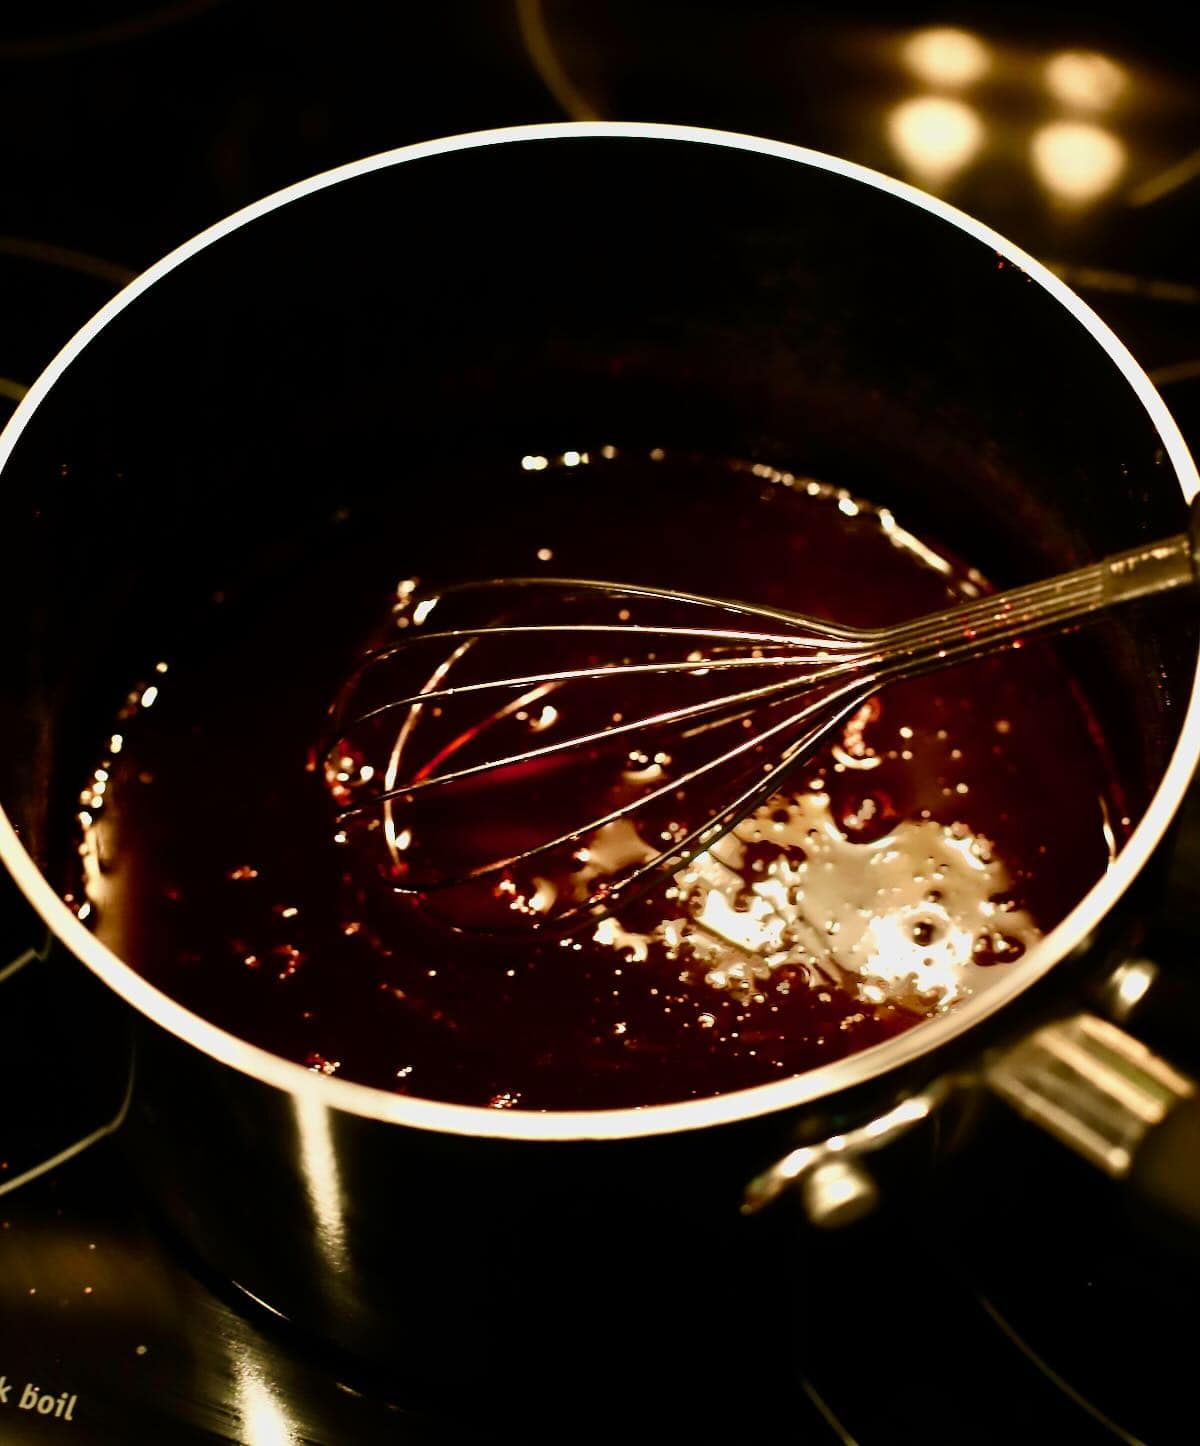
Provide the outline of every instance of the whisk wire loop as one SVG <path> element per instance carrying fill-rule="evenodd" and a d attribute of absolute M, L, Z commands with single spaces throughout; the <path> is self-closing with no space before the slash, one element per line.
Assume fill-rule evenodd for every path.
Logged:
<path fill-rule="evenodd" d="M 971 600 L 920 618 L 880 628 L 860 629 L 740 602 L 629 584 L 570 578 L 489 579 L 453 584 L 426 601 L 406 635 L 364 656 L 354 676 L 357 682 L 412 661 L 431 646 L 442 658 L 422 688 L 398 692 L 334 722 L 340 738 L 396 713 L 404 716 L 403 740 L 426 708 L 516 694 L 516 699 L 492 711 L 485 724 L 508 716 L 522 702 L 593 683 L 629 684 L 634 696 L 650 678 L 728 676 L 730 688 L 679 706 L 654 707 L 652 697 L 632 718 L 618 712 L 604 727 L 586 727 L 536 747 L 511 749 L 444 769 L 459 747 L 453 742 L 419 767 L 397 776 L 397 748 L 386 787 L 340 811 L 343 821 L 442 788 L 595 748 L 625 737 L 670 732 L 686 742 L 741 722 L 747 735 L 730 745 L 724 733 L 713 755 L 621 802 L 523 849 L 437 878 L 401 877 L 393 885 L 399 892 L 433 893 L 534 863 L 541 855 L 578 845 L 734 764 L 753 767 L 756 753 L 767 759 L 748 784 L 744 774 L 697 824 L 664 834 L 667 845 L 603 882 L 559 915 L 559 924 L 595 919 L 705 851 L 779 788 L 787 772 L 806 759 L 871 695 L 890 682 L 938 670 L 1021 644 L 1025 638 L 1069 627 L 1122 602 L 1195 582 L 1195 548 L 1188 533 L 1124 552 L 1054 578 Z M 450 666 L 467 657 L 486 663 L 512 645 L 542 642 L 570 646 L 689 644 L 687 657 L 630 656 L 541 671 L 503 669 L 461 682 L 449 681 Z M 594 601 L 704 611 L 722 620 L 719 626 L 670 621 L 589 618 L 584 621 L 508 621 L 528 599 L 575 603 Z M 419 624 L 458 599 L 485 606 L 486 622 L 424 631 Z M 748 672 L 767 681 L 738 686 Z M 461 735 L 475 741 L 483 724 Z"/>

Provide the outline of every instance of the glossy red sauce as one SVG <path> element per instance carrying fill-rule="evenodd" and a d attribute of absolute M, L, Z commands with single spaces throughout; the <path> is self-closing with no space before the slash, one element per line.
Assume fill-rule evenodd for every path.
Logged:
<path fill-rule="evenodd" d="M 397 709 L 358 725 L 356 715 L 425 684 L 456 644 L 406 645 L 416 633 L 496 620 L 494 599 L 419 609 L 454 572 L 408 584 L 425 569 L 419 535 L 333 570 L 324 585 L 354 591 L 354 607 L 338 607 L 311 581 L 224 629 L 220 648 L 183 653 L 139 682 L 81 796 L 86 897 L 97 933 L 172 997 L 243 1038 L 327 1073 L 430 1099 L 534 1110 L 648 1105 L 725 1092 L 811 1069 L 883 1041 L 976 990 L 1064 916 L 1098 878 L 1124 829 L 1118 792 L 1081 695 L 1044 644 L 889 688 L 862 701 L 714 851 L 597 920 L 561 919 L 607 878 L 702 820 L 776 754 L 749 752 L 681 792 L 666 785 L 740 736 L 743 723 L 690 738 L 658 725 L 409 802 L 373 803 L 385 784 L 521 750 L 743 686 L 740 675 L 674 673 L 559 685 L 502 714 L 495 694 L 447 700 L 440 717 Z M 476 541 L 457 577 L 524 575 L 598 577 L 713 594 L 873 627 L 947 606 L 982 582 L 856 498 L 764 466 L 595 452 L 572 464 L 628 523 L 628 537 L 532 508 L 537 524 Z M 467 650 L 442 679 L 460 683 L 507 671 L 533 675 L 610 659 L 689 658 L 692 643 L 574 635 L 533 635 Z M 456 891 L 396 893 L 518 852 L 658 788 L 662 796 L 623 822 Z M 574 599 L 552 588 L 504 608 L 507 620 L 646 622 L 652 613 L 635 599 Z M 346 685 L 355 646 L 395 641 L 407 647 Z M 554 458 L 537 476 L 497 473 L 497 487 L 563 487 L 568 469 Z M 670 492 L 671 532 L 638 524 L 637 499 Z M 326 703 L 341 697 L 335 744 L 318 767 Z M 728 626 L 730 619 L 667 608 L 651 620 Z M 381 623 L 369 637 L 339 625 L 375 606 Z"/>

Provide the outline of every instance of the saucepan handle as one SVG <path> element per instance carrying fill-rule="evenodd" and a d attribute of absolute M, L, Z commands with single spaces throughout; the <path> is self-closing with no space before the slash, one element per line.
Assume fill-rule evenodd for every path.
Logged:
<path fill-rule="evenodd" d="M 984 1075 L 991 1089 L 1021 1113 L 1112 1177 L 1125 1182 L 1136 1202 L 1200 1245 L 1200 1091 L 1195 1081 L 1117 1025 L 1092 1013 L 1081 1013 L 1047 1023 L 990 1061 Z"/>
<path fill-rule="evenodd" d="M 9 1086 L 0 1092 L 0 1197 L 26 1185 L 119 1129 L 127 1113 L 132 1081 L 132 1044 L 128 1023 L 114 998 L 60 947 L 0 872 L 0 919 L 8 941 L 33 940 L 24 948 L 14 941 L 0 952 L 0 1052 Z"/>
<path fill-rule="evenodd" d="M 1013 1044 L 998 1049 L 963 1074 L 939 1076 L 918 1093 L 854 1129 L 798 1147 L 750 1182 L 743 1198 L 743 1213 L 753 1214 L 783 1194 L 797 1189 L 809 1222 L 824 1229 L 850 1224 L 873 1212 L 879 1198 L 869 1157 L 941 1114 L 950 1100 L 985 1086 L 1020 1113 L 1126 1187 L 1133 1201 L 1179 1240 L 1200 1253 L 1200 1088 L 1192 1079 L 1120 1027 L 1094 1013 L 1080 1012 L 1042 1025 Z M 1137 985 L 1136 964 L 1124 983 Z"/>

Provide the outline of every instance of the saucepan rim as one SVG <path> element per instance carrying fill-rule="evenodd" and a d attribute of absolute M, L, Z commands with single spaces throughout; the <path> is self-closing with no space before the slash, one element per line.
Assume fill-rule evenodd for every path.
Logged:
<path fill-rule="evenodd" d="M 411 1097 L 317 1073 L 256 1046 L 196 1015 L 148 982 L 88 930 L 43 876 L 0 807 L 0 859 L 55 936 L 119 996 L 158 1025 L 214 1059 L 294 1096 L 346 1113 L 415 1129 L 478 1137 L 531 1141 L 630 1139 L 705 1128 L 802 1106 L 904 1067 L 958 1038 L 1014 1000 L 1092 933 L 1146 863 L 1181 803 L 1200 750 L 1200 673 L 1196 674 L 1177 743 L 1154 797 L 1112 866 L 1063 921 L 987 989 L 901 1035 L 829 1065 L 782 1080 L 709 1098 L 638 1108 L 543 1112 L 489 1109 Z M 578 121 L 495 129 L 426 141 L 374 155 L 318 174 L 264 197 L 197 234 L 156 263 L 117 294 L 75 334 L 32 385 L 0 435 L 0 476 L 32 416 L 75 359 L 132 302 L 185 261 L 238 229 L 294 201 L 349 180 L 418 159 L 487 147 L 533 141 L 602 138 L 691 142 L 788 160 L 864 183 L 924 210 L 991 248 L 1022 270 L 1069 313 L 1106 352 L 1150 415 L 1188 502 L 1200 488 L 1200 477 L 1178 428 L 1145 372 L 1105 323 L 1051 271 L 994 230 L 933 196 L 861 165 L 785 142 L 698 127 L 640 122 Z"/>

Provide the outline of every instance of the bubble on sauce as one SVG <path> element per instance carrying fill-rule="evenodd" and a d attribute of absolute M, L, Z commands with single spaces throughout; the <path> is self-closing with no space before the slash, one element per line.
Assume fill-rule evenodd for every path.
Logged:
<path fill-rule="evenodd" d="M 610 917 L 592 935 L 596 944 L 621 949 L 629 960 L 645 956 L 653 939 L 666 944 L 676 957 L 700 964 L 708 986 L 746 999 L 785 966 L 816 984 L 835 983 L 872 1006 L 893 1005 L 921 1014 L 937 1013 L 973 991 L 983 969 L 1019 958 L 1041 935 L 1032 917 L 1003 897 L 1011 879 L 986 838 L 961 826 L 911 820 L 897 821 L 888 833 L 862 843 L 840 828 L 824 792 L 770 800 L 675 878 L 674 904 L 681 916 L 663 920 L 648 936 L 635 934 Z"/>

